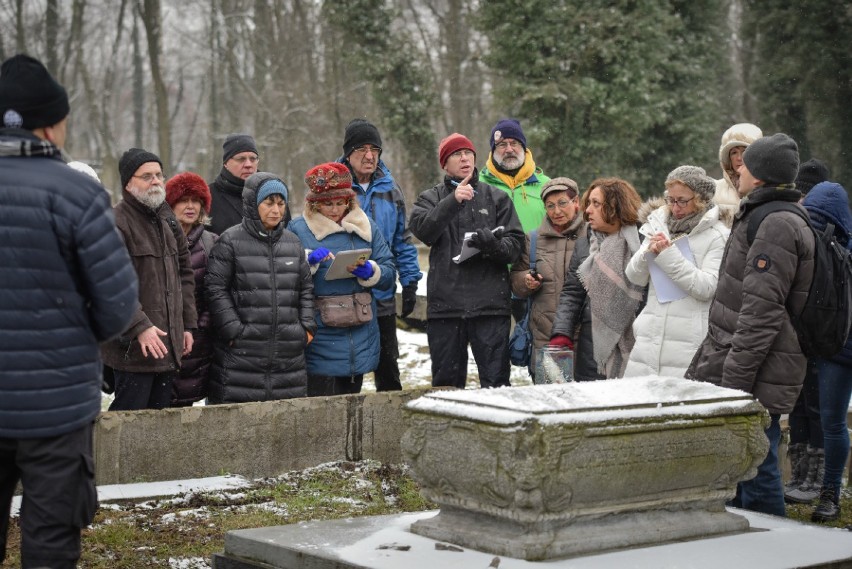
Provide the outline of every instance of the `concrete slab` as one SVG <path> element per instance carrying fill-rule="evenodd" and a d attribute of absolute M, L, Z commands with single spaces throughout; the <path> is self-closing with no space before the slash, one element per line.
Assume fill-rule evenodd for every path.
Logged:
<path fill-rule="evenodd" d="M 410 524 L 433 517 L 438 511 L 409 514 L 302 523 L 285 526 L 233 531 L 226 535 L 224 553 L 214 556 L 213 569 L 466 569 L 473 568 L 526 569 L 543 566 L 555 569 L 685 569 L 717 569 L 721 567 L 745 567 L 749 569 L 780 569 L 803 568 L 838 569 L 852 567 L 852 532 L 814 526 L 737 509 L 729 508 L 730 512 L 747 517 L 752 530 L 748 532 L 565 559 L 536 562 L 492 555 L 443 543 L 409 532 Z"/>

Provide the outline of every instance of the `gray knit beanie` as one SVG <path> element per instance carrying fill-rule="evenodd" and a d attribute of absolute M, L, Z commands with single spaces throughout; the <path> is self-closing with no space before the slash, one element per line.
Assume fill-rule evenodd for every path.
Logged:
<path fill-rule="evenodd" d="M 744 164 L 753 177 L 768 184 L 792 184 L 796 179 L 799 167 L 799 156 L 797 144 L 792 138 L 783 133 L 778 133 L 771 136 L 766 136 L 755 141 L 748 147 L 743 155 Z"/>
<path fill-rule="evenodd" d="M 714 180 L 708 176 L 703 168 L 690 165 L 683 165 L 678 167 L 669 173 L 666 179 L 665 184 L 667 188 L 671 183 L 678 182 L 682 183 L 688 187 L 700 197 L 704 202 L 708 203 L 714 198 L 716 184 Z"/>

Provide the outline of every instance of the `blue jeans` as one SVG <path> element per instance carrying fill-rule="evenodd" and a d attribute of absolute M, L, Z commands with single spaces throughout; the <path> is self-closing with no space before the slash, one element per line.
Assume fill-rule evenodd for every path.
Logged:
<path fill-rule="evenodd" d="M 850 447 L 850 442 L 847 426 L 847 412 L 852 394 L 852 370 L 847 366 L 827 360 L 817 359 L 820 396 L 820 409 L 821 421 L 824 438 L 825 459 L 824 486 L 840 487 L 842 475 Z"/>
<path fill-rule="evenodd" d="M 732 506 L 763 513 L 771 514 L 784 517 L 786 515 L 782 480 L 778 460 L 778 449 L 781 435 L 780 426 L 780 415 L 770 414 L 771 422 L 765 433 L 769 441 L 769 451 L 763 462 L 758 468 L 758 473 L 753 479 L 741 482 L 737 486 L 736 496 L 731 503 Z"/>

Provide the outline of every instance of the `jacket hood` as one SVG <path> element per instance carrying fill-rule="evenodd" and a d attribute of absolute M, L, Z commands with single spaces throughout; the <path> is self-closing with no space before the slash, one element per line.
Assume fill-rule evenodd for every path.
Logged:
<path fill-rule="evenodd" d="M 656 196 L 650 198 L 643 203 L 638 210 L 637 215 L 637 219 L 638 223 L 643 224 L 647 221 L 652 212 L 666 205 L 663 196 Z"/>
<path fill-rule="evenodd" d="M 816 213 L 820 214 L 829 220 L 836 226 L 842 229 L 848 235 L 852 235 L 852 214 L 849 209 L 849 199 L 846 191 L 840 184 L 832 182 L 823 182 L 814 186 L 805 197 L 802 204 L 810 213 Z"/>
<path fill-rule="evenodd" d="M 280 179 L 276 175 L 266 172 L 257 172 L 246 179 L 242 194 L 243 214 L 244 223 L 247 227 L 251 227 L 260 234 L 266 235 L 267 233 L 259 217 L 257 201 L 257 196 L 258 188 L 265 182 L 271 179 Z M 286 225 L 289 220 L 289 204 L 287 204 L 287 210 L 282 220 L 272 233 L 274 235 L 279 234 L 282 227 Z"/>
<path fill-rule="evenodd" d="M 719 151 L 719 160 L 723 175 L 728 182 L 733 186 L 730 174 L 732 167 L 729 154 L 731 149 L 737 146 L 747 147 L 753 142 L 763 136 L 762 130 L 754 124 L 748 123 L 738 123 L 728 128 L 722 136 Z"/>

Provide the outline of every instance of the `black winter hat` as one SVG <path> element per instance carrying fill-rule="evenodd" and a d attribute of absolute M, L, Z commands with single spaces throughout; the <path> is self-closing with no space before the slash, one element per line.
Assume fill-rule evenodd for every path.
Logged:
<path fill-rule="evenodd" d="M 66 90 L 53 78 L 41 62 L 27 55 L 19 54 L 4 61 L 0 67 L 0 112 L 4 127 L 24 128 L 28 130 L 55 125 L 63 120 L 69 113 L 70 107 Z"/>
<path fill-rule="evenodd" d="M 796 189 L 800 190 L 805 195 L 817 184 L 828 180 L 830 176 L 830 171 L 827 165 L 823 161 L 816 159 L 811 159 L 801 164 L 795 181 Z"/>
<path fill-rule="evenodd" d="M 162 162 L 158 156 L 143 149 L 137 148 L 132 148 L 123 153 L 119 161 L 119 170 L 122 190 L 126 188 L 128 183 L 139 167 L 148 162 L 157 162 L 162 167 Z"/>
<path fill-rule="evenodd" d="M 777 133 L 771 136 L 765 136 L 756 140 L 748 146 L 743 155 L 743 161 L 753 177 L 769 184 L 790 184 L 795 181 L 799 166 L 799 157 L 797 144 L 792 138 L 783 133 Z"/>
<path fill-rule="evenodd" d="M 223 145 L 223 164 L 235 155 L 242 152 L 253 152 L 257 155 L 259 155 L 254 138 L 247 134 L 234 133 L 227 136 Z"/>
<path fill-rule="evenodd" d="M 365 144 L 370 144 L 382 150 L 382 144 L 381 137 L 377 128 L 371 123 L 364 119 L 354 119 L 346 126 L 343 145 L 344 157 L 349 157 L 354 149 Z"/>

